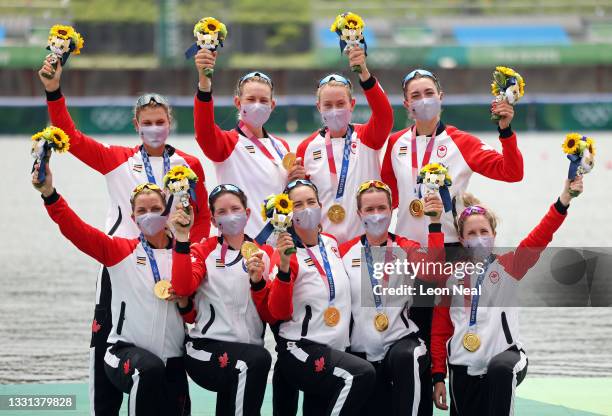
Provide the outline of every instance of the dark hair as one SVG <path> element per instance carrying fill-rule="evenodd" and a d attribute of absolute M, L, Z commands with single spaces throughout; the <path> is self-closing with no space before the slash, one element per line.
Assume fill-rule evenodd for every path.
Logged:
<path fill-rule="evenodd" d="M 432 80 L 435 86 L 438 93 L 442 92 L 441 84 L 437 78 L 428 75 L 424 75 L 417 72 L 414 76 L 403 85 L 403 94 L 405 99 L 407 96 L 407 92 L 408 86 L 412 81 L 417 79 L 426 78 Z"/>
<path fill-rule="evenodd" d="M 314 192 L 318 203 L 320 204 L 319 194 L 318 189 L 314 183 L 306 179 L 296 179 L 288 184 L 285 189 L 284 192 L 289 196 L 290 192 L 299 187 L 307 187 L 311 188 Z"/>
<path fill-rule="evenodd" d="M 375 192 L 382 192 L 386 194 L 388 201 L 390 209 L 393 209 L 391 193 L 385 189 L 375 187 L 371 187 L 362 192 L 358 192 L 356 198 L 358 211 L 360 211 L 362 206 L 361 202 L 362 196 L 363 194 Z"/>
<path fill-rule="evenodd" d="M 230 194 L 234 195 L 239 198 L 242 205 L 246 210 L 247 206 L 247 197 L 243 191 L 234 185 L 227 184 L 219 185 L 212 190 L 209 196 L 209 208 L 212 216 L 215 212 L 214 205 L 218 198 L 226 194 Z"/>

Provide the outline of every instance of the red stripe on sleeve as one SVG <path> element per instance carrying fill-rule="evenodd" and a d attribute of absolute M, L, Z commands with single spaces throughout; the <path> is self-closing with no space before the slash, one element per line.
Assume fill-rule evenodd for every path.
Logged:
<path fill-rule="evenodd" d="M 372 111 L 372 115 L 366 124 L 355 126 L 363 144 L 375 150 L 382 149 L 393 126 L 393 109 L 386 94 L 377 79 L 374 87 L 364 91 L 368 104 Z"/>
<path fill-rule="evenodd" d="M 206 265 L 206 259 L 215 248 L 218 242 L 216 237 L 212 237 L 200 243 L 195 243 L 191 245 L 189 254 L 179 253 L 173 250 L 172 277 L 172 286 L 178 296 L 191 296 L 197 289 L 201 282 L 205 277 L 207 272 Z"/>
<path fill-rule="evenodd" d="M 205 155 L 214 162 L 223 162 L 230 156 L 238 142 L 238 134 L 235 130 L 227 131 L 221 129 L 215 122 L 213 98 L 211 101 L 201 101 L 196 95 L 194 98 L 194 124 L 196 135 L 196 140 Z"/>
<path fill-rule="evenodd" d="M 195 242 L 200 242 L 204 239 L 208 238 L 210 234 L 211 222 L 211 214 L 208 205 L 208 194 L 205 185 L 205 175 L 200 161 L 195 157 L 178 150 L 176 150 L 177 154 L 184 158 L 189 166 L 194 172 L 198 178 L 195 191 L 196 195 L 196 202 L 194 222 L 192 229 L 190 231 L 190 238 Z"/>
<path fill-rule="evenodd" d="M 393 134 L 390 138 L 385 153 L 382 165 L 381 174 L 381 180 L 389 186 L 392 192 L 392 198 L 393 208 L 397 208 L 399 204 L 399 195 L 397 181 L 393 166 L 392 158 L 395 144 L 403 134 L 404 134 L 410 129 L 404 129 Z"/>
<path fill-rule="evenodd" d="M 454 327 L 450 315 L 450 308 L 442 306 L 434 306 L 431 339 L 432 374 L 442 374 L 446 375 L 447 371 L 447 354 L 446 343 L 452 336 L 454 332 Z"/>

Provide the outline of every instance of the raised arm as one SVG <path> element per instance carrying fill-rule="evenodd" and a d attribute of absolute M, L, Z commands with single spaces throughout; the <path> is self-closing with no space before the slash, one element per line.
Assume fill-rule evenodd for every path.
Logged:
<path fill-rule="evenodd" d="M 123 163 L 134 153 L 134 149 L 129 147 L 105 145 L 86 135 L 77 129 L 67 109 L 65 99 L 62 94 L 60 87 L 60 82 L 62 71 L 61 62 L 59 62 L 55 76 L 51 79 L 46 78 L 42 74 L 50 71 L 50 64 L 46 61 L 39 72 L 39 76 L 45 88 L 47 99 L 47 105 L 49 117 L 52 125 L 60 128 L 70 136 L 70 143 L 69 152 L 91 168 L 103 174 L 108 173 Z"/>
<path fill-rule="evenodd" d="M 499 136 L 502 146 L 502 152 L 501 154 L 494 149 L 477 138 L 469 134 L 453 128 L 449 128 L 449 134 L 459 149 L 462 155 L 470 168 L 475 172 L 492 179 L 508 182 L 518 182 L 522 180 L 524 172 L 523 160 L 521 152 L 518 148 L 516 135 L 509 127 L 503 130 L 499 129 Z"/>
<path fill-rule="evenodd" d="M 214 68 L 216 57 L 216 52 L 212 52 L 205 49 L 200 49 L 194 58 L 196 67 L 200 75 L 197 94 L 194 99 L 194 125 L 196 136 L 196 140 L 205 155 L 214 162 L 222 162 L 230 156 L 238 142 L 238 135 L 236 131 L 224 131 L 215 123 L 214 108 L 212 94 L 212 83 L 210 79 L 203 74 L 202 68 Z"/>
<path fill-rule="evenodd" d="M 272 260 L 274 268 L 277 272 L 276 277 L 272 282 L 270 289 L 268 301 L 268 307 L 271 317 L 276 321 L 290 320 L 293 312 L 293 288 L 299 269 L 299 264 L 295 255 L 288 255 L 284 254 L 286 249 L 294 246 L 291 236 L 287 233 L 281 233 L 278 238 L 277 249 L 274 253 Z"/>

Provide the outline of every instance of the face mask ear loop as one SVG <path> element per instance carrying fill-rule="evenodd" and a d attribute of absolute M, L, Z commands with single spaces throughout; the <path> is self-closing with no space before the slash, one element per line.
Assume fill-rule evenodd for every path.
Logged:
<path fill-rule="evenodd" d="M 170 211 L 172 207 L 173 202 L 174 194 L 171 194 L 167 202 L 166 207 L 162 213 L 159 215 L 164 216 L 168 216 Z"/>

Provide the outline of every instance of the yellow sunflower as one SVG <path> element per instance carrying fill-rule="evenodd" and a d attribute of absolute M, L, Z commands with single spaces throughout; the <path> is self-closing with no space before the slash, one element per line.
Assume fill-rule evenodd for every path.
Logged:
<path fill-rule="evenodd" d="M 194 36 L 196 32 L 205 33 L 219 33 L 219 39 L 223 40 L 227 34 L 227 29 L 225 25 L 214 17 L 207 17 L 202 19 L 195 25 L 194 30 Z"/>
<path fill-rule="evenodd" d="M 293 203 L 289 198 L 287 194 L 283 193 L 277 195 L 274 199 L 274 209 L 281 214 L 288 215 L 293 209 Z"/>
<path fill-rule="evenodd" d="M 505 79 L 514 77 L 517 81 L 519 88 L 519 98 L 524 97 L 525 82 L 522 76 L 517 72 L 510 68 L 501 66 L 496 66 L 495 72 L 502 75 L 505 83 Z M 495 96 L 500 94 L 499 86 L 501 86 L 497 83 L 502 81 L 495 82 L 497 78 L 494 72 L 494 81 L 491 85 L 491 93 Z"/>
<path fill-rule="evenodd" d="M 580 148 L 579 143 L 582 137 L 579 133 L 569 133 L 566 137 L 562 145 L 563 152 L 567 154 L 576 154 Z"/>
<path fill-rule="evenodd" d="M 37 133 L 32 136 L 32 141 L 44 140 L 51 144 L 53 149 L 60 153 L 66 152 L 70 147 L 69 143 L 70 139 L 68 135 L 61 129 L 53 126 L 49 126 L 42 131 Z"/>
<path fill-rule="evenodd" d="M 346 28 L 349 29 L 363 29 L 365 25 L 363 20 L 360 16 L 356 14 L 351 12 L 347 12 L 337 16 L 329 30 L 335 32 Z"/>
<path fill-rule="evenodd" d="M 179 181 L 185 178 L 191 181 L 197 181 L 197 175 L 189 168 L 185 166 L 179 165 L 171 168 L 165 176 L 163 181 L 165 187 L 169 181 Z"/>
<path fill-rule="evenodd" d="M 75 31 L 75 35 L 73 39 L 75 43 L 75 48 L 72 53 L 76 55 L 80 54 L 80 52 L 84 45 L 84 40 L 80 33 L 76 32 Z"/>
<path fill-rule="evenodd" d="M 73 28 L 74 27 L 62 25 L 55 25 L 51 27 L 49 35 L 51 37 L 55 36 L 66 40 L 67 39 L 73 38 L 75 32 Z"/>
<path fill-rule="evenodd" d="M 268 219 L 266 205 L 267 204 L 263 203 L 261 205 L 261 216 L 264 222 Z"/>
<path fill-rule="evenodd" d="M 595 140 L 589 137 L 588 136 L 586 144 L 588 149 L 592 156 L 595 156 L 596 149 L 595 146 Z"/>

